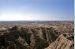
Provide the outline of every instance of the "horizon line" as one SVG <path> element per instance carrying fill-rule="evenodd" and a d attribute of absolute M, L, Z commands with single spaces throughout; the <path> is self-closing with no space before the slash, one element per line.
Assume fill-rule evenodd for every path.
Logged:
<path fill-rule="evenodd" d="M 0 22 L 3 21 L 9 21 L 7 22 L 16 21 L 75 21 L 73 20 L 0 20 Z"/>

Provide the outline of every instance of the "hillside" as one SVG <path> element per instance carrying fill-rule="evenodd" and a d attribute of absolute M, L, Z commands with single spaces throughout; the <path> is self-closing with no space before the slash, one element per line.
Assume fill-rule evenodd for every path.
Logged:
<path fill-rule="evenodd" d="M 73 25 L 71 24 L 72 25 L 68 24 L 63 24 L 65 25 L 61 24 L 57 25 L 58 24 L 54 25 L 49 24 L 51 25 L 47 24 L 40 24 L 30 23 L 32 24 L 28 24 L 22 25 L 23 24 L 19 25 L 15 25 L 17 26 L 13 25 L 14 26 L 7 25 L 0 25 L 0 49 L 73 49 L 74 45 L 73 41 L 74 42 L 73 38 L 74 39 L 73 33 L 74 29 L 73 31 Z"/>

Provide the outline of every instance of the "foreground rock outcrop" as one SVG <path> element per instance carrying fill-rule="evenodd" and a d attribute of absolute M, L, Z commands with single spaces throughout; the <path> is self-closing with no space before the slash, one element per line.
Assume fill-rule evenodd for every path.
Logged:
<path fill-rule="evenodd" d="M 0 30 L 0 49 L 72 49 L 73 47 L 73 35 L 67 34 L 61 34 L 59 31 L 52 27 L 32 27 L 34 28 L 26 27 L 20 27 L 20 28 L 16 26 L 10 28 L 6 28 L 5 30 Z"/>
<path fill-rule="evenodd" d="M 50 44 L 49 47 L 45 48 L 48 49 L 73 49 L 73 40 L 68 40 L 71 38 L 73 37 L 69 37 L 69 39 L 67 39 L 62 33 L 57 39 L 57 40 Z"/>

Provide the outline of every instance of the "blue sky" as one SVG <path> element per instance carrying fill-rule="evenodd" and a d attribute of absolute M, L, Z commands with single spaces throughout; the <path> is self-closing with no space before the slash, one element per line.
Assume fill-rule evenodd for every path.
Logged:
<path fill-rule="evenodd" d="M 0 0 L 0 21 L 10 21 L 23 20 L 45 20 L 43 21 L 47 20 L 54 21 L 52 20 L 56 21 L 54 20 L 59 21 L 57 20 L 61 21 L 68 20 L 73 20 L 73 10 L 74 12 L 73 7 L 74 6 L 73 3 L 74 0 Z"/>

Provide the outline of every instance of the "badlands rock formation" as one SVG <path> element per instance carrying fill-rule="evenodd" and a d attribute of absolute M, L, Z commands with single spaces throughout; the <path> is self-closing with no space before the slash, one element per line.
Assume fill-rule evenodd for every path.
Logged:
<path fill-rule="evenodd" d="M 68 37 L 68 40 L 67 37 L 64 36 L 64 34 L 62 34 L 55 40 L 57 41 L 55 41 L 49 45 L 50 46 L 45 49 L 73 49 L 73 36 Z M 68 35 L 66 34 L 65 34 L 66 36 Z"/>
<path fill-rule="evenodd" d="M 73 34 L 66 33 L 62 34 L 57 30 L 55 28 L 51 27 L 20 27 L 20 28 L 16 26 L 9 28 L 5 28 L 4 30 L 0 30 L 0 49 L 73 49 L 74 44 L 73 43 Z"/>

